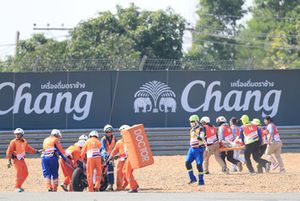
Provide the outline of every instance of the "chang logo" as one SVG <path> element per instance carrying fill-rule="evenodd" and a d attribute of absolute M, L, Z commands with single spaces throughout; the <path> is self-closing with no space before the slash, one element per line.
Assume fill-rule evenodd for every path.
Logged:
<path fill-rule="evenodd" d="M 168 113 L 166 112 L 176 112 L 176 103 L 175 99 L 176 95 L 175 94 L 171 89 L 170 87 L 163 83 L 158 81 L 152 81 L 142 85 L 138 91 L 134 94 L 135 101 L 134 102 L 134 112 L 137 113 L 143 112 L 144 113 L 153 111 L 151 112 L 155 113 L 162 112 Z"/>

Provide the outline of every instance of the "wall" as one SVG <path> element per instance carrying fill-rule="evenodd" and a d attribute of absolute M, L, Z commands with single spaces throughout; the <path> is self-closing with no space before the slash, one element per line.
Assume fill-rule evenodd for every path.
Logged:
<path fill-rule="evenodd" d="M 270 70 L 266 71 L 182 71 L 134 72 L 121 71 L 105 72 L 101 71 L 93 72 L 31 73 L 0 73 L 0 130 L 8 130 L 18 127 L 27 129 L 76 128 L 96 128 L 103 127 L 106 123 L 110 123 L 117 127 L 124 124 L 144 123 L 146 127 L 181 127 L 188 126 L 188 117 L 195 113 L 201 116 L 208 115 L 213 121 L 218 115 L 223 115 L 229 118 L 233 116 L 239 117 L 245 113 L 252 117 L 262 118 L 266 115 L 272 116 L 278 125 L 300 125 L 298 101 L 300 97 L 300 70 Z"/>

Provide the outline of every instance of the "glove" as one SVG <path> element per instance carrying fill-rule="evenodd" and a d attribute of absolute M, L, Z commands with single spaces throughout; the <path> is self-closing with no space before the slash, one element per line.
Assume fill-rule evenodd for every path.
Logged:
<path fill-rule="evenodd" d="M 7 167 L 8 169 L 11 168 L 12 165 L 11 160 L 10 158 L 7 163 Z"/>

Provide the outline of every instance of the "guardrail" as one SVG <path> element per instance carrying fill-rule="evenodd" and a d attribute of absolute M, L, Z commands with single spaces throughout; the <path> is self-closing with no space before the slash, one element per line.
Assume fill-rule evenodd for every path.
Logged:
<path fill-rule="evenodd" d="M 186 154 L 189 147 L 189 128 L 146 128 L 146 131 L 150 145 L 154 155 L 181 155 Z M 282 126 L 278 127 L 283 143 L 283 152 L 300 152 L 300 126 Z M 38 149 L 42 148 L 43 139 L 50 135 L 50 130 L 25 130 L 25 137 L 31 146 Z M 81 134 L 88 134 L 92 129 L 74 129 L 72 130 L 62 130 L 63 136 L 61 142 L 64 149 L 76 142 L 78 138 Z M 14 136 L 11 131 L 0 131 L 0 157 L 4 157 L 8 145 L 10 141 Z M 120 139 L 120 134 L 116 133 L 114 134 Z M 101 132 L 100 136 L 103 137 L 103 132 Z"/>

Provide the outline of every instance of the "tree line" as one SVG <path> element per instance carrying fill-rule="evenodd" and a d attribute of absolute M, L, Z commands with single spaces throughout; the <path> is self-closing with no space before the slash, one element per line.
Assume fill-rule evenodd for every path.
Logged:
<path fill-rule="evenodd" d="M 69 32 L 69 38 L 62 41 L 49 38 L 40 33 L 32 35 L 29 39 L 20 41 L 17 47 L 17 53 L 0 61 L 0 71 L 54 71 L 62 66 L 67 69 L 85 70 L 90 66 L 95 67 L 101 65 L 108 69 L 115 65 L 120 69 L 136 68 L 144 57 L 155 59 L 174 59 L 173 63 L 168 63 L 164 68 L 180 68 L 193 69 L 202 68 L 209 69 L 211 64 L 217 61 L 230 61 L 231 69 L 258 68 L 274 68 L 278 69 L 295 68 L 300 67 L 300 0 L 255 0 L 251 7 L 246 7 L 247 0 L 199 0 L 199 8 L 197 12 L 199 19 L 195 27 L 189 28 L 184 18 L 170 9 L 154 11 L 142 10 L 133 4 L 126 8 L 118 6 L 114 15 L 111 11 L 99 12 L 96 17 L 81 22 Z M 192 31 L 193 38 L 191 49 L 186 52 L 182 50 L 184 30 Z M 195 60 L 203 61 L 203 66 L 195 65 Z M 229 68 L 218 64 L 217 69 Z M 146 67 L 151 65 L 145 60 Z"/>

